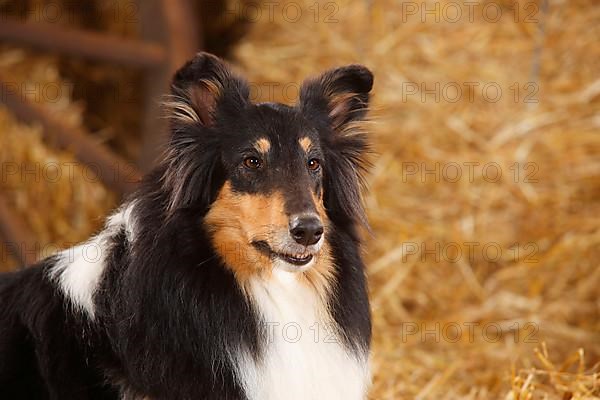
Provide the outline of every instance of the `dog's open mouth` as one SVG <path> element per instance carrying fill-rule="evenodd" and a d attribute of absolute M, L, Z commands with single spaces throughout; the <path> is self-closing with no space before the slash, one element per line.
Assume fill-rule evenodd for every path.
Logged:
<path fill-rule="evenodd" d="M 268 255 L 271 259 L 277 258 L 282 260 L 292 265 L 300 267 L 306 265 L 313 259 L 314 255 L 308 252 L 302 253 L 291 253 L 277 252 L 271 249 L 271 247 L 264 241 L 257 241 L 252 243 L 258 250 Z"/>
<path fill-rule="evenodd" d="M 291 255 L 278 253 L 272 253 L 274 256 L 279 258 L 293 265 L 300 266 L 306 265 L 307 264 L 312 260 L 313 256 L 312 254 L 307 254 L 303 255 L 299 254 L 295 255 Z"/>

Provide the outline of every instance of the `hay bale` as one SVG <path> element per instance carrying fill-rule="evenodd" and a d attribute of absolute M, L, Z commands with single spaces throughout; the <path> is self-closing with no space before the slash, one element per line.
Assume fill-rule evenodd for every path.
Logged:
<path fill-rule="evenodd" d="M 338 1 L 333 2 L 295 1 L 277 3 L 270 12 L 266 4 L 234 52 L 236 60 L 251 78 L 255 100 L 292 102 L 302 78 L 338 64 L 357 62 L 368 65 L 376 74 L 373 104 L 374 122 L 368 124 L 378 152 L 366 200 L 374 236 L 368 239 L 367 254 L 374 322 L 373 381 L 372 399 L 495 399 L 584 399 L 600 397 L 600 307 L 598 300 L 600 281 L 600 122 L 600 82 L 598 76 L 600 13 L 594 1 L 550 2 L 547 11 L 542 3 L 483 2 L 471 10 L 461 2 L 462 19 L 451 13 L 457 2 Z M 229 9 L 242 13 L 245 7 L 232 0 Z"/>

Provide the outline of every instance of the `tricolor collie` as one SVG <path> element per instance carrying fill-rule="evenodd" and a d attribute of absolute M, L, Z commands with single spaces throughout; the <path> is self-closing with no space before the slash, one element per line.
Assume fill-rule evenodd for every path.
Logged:
<path fill-rule="evenodd" d="M 358 123 L 365 118 L 374 76 L 364 66 L 352 65 L 332 70 L 303 83 L 296 106 L 268 103 L 254 104 L 249 101 L 249 85 L 213 55 L 199 54 L 176 73 L 167 105 L 172 130 L 165 157 L 143 181 L 138 191 L 107 221 L 103 230 L 89 241 L 44 260 L 30 268 L 0 277 L 0 398 L 71 400 L 99 399 L 200 400 L 365 400 L 369 381 L 368 353 L 372 333 L 364 267 L 360 254 L 359 228 L 366 223 L 359 192 L 367 143 Z"/>

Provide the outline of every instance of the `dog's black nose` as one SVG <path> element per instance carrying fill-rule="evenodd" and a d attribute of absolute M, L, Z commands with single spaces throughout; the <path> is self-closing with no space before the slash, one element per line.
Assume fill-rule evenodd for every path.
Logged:
<path fill-rule="evenodd" d="M 297 243 L 307 246 L 312 245 L 318 242 L 323 234 L 323 226 L 318 216 L 307 216 L 293 217 L 290 226 L 290 233 Z"/>

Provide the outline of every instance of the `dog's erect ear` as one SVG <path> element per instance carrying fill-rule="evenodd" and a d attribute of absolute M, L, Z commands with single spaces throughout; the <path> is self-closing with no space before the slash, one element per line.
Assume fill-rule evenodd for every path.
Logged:
<path fill-rule="evenodd" d="M 361 65 L 352 65 L 328 71 L 316 78 L 310 79 L 304 82 L 300 91 L 300 105 L 307 115 L 327 115 L 331 130 L 338 131 L 343 130 L 351 122 L 363 119 L 366 113 L 369 101 L 369 93 L 373 85 L 373 75 L 367 68 Z"/>
<path fill-rule="evenodd" d="M 373 75 L 366 67 L 359 65 L 352 65 L 328 71 L 316 78 L 310 79 L 303 83 L 300 92 L 300 107 L 307 119 L 316 123 L 319 130 L 325 153 L 324 177 L 325 205 L 333 220 L 343 224 L 358 222 L 368 227 L 367 221 L 361 199 L 361 188 L 364 182 L 362 175 L 367 169 L 369 164 L 366 158 L 369 148 L 367 137 L 360 124 L 365 118 L 368 109 L 369 95 L 373 85 Z"/>
<path fill-rule="evenodd" d="M 220 141 L 218 129 L 213 129 L 220 119 L 236 115 L 249 104 L 249 89 L 247 83 L 235 75 L 223 61 L 209 53 L 199 53 L 175 73 L 171 88 L 171 96 L 164 104 L 171 123 L 171 135 L 162 165 L 162 187 L 169 195 L 167 210 L 170 214 L 178 209 L 194 206 L 206 209 L 214 198 L 220 182 L 220 168 L 219 149 Z"/>
<path fill-rule="evenodd" d="M 249 88 L 248 83 L 236 76 L 222 60 L 211 54 L 202 52 L 198 54 L 177 71 L 172 81 L 170 98 L 164 103 L 167 108 L 168 117 L 176 124 L 198 124 L 209 127 L 213 125 L 218 114 L 230 110 L 234 113 L 248 104 L 249 94 Z"/>

